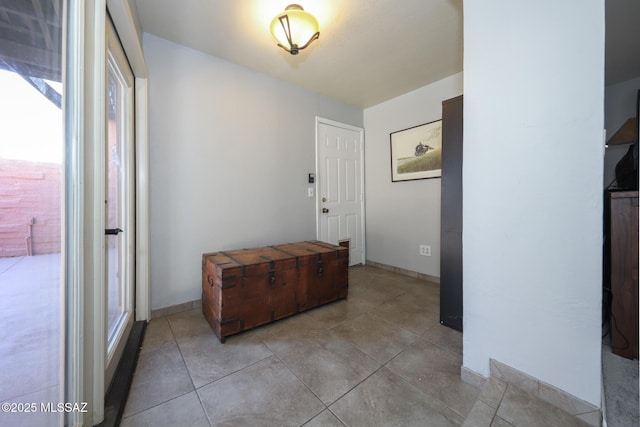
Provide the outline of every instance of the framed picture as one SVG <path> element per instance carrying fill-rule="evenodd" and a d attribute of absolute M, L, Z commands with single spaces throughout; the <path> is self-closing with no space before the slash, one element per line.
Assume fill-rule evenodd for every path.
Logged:
<path fill-rule="evenodd" d="M 393 182 L 441 177 L 442 122 L 442 120 L 438 120 L 396 132 L 390 133 L 391 155 L 391 173 Z"/>

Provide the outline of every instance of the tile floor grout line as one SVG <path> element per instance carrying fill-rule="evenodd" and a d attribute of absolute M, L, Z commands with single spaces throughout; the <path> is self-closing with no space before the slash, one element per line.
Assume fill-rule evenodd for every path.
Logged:
<path fill-rule="evenodd" d="M 172 325 L 167 316 L 163 316 L 168 326 L 172 336 L 174 343 L 176 346 L 180 355 L 180 357 L 189 377 L 193 390 L 187 392 L 173 397 L 172 398 L 135 413 L 134 414 L 130 414 L 123 418 L 128 418 L 169 402 L 192 392 L 196 392 L 202 408 L 206 416 L 206 411 L 205 411 L 194 383 L 193 378 L 184 358 L 182 351 L 174 333 Z M 158 349 L 146 354 L 150 354 L 163 349 L 163 348 Z M 211 426 L 211 423 L 207 415 L 207 419 Z M 142 344 L 144 347 L 144 339 Z M 126 403 L 125 408 L 126 410 Z M 135 371 L 134 374 L 135 377 Z"/>
<path fill-rule="evenodd" d="M 267 359 L 277 355 L 274 353 L 261 359 L 251 363 L 243 367 L 232 372 L 230 372 L 214 380 L 208 382 L 198 387 L 193 388 L 196 390 L 199 390 L 205 387 L 215 383 L 230 376 L 240 372 L 261 362 Z M 189 373 L 191 375 L 189 370 L 187 366 L 187 370 Z M 203 354 L 202 352 L 197 354 Z"/>
<path fill-rule="evenodd" d="M 134 413 L 129 414 L 125 416 L 123 412 L 122 420 L 135 416 L 167 403 L 184 396 L 188 394 L 197 391 L 194 389 L 176 396 L 174 396 L 164 401 L 158 403 Z M 125 407 L 126 409 L 126 404 Z"/>
<path fill-rule="evenodd" d="M 468 413 L 465 417 L 459 413 L 437 397 L 426 391 L 422 390 L 391 369 L 387 367 L 388 371 L 411 388 L 420 393 L 417 394 L 422 394 L 432 399 L 437 403 L 455 414 L 460 417 L 463 421 L 468 417 Z"/>
<path fill-rule="evenodd" d="M 329 410 L 329 406 L 333 405 L 363 383 L 368 379 L 379 371 L 383 366 L 381 364 L 379 367 L 375 369 L 372 373 L 368 375 L 359 382 L 352 387 L 350 388 L 344 393 L 332 402 L 326 406 Z"/>
<path fill-rule="evenodd" d="M 198 387 L 196 387 L 193 377 L 186 361 L 182 352 L 182 349 L 175 336 L 173 330 L 171 323 L 167 318 L 167 322 L 174 336 L 175 343 L 177 347 L 190 379 L 195 391 L 196 391 L 206 386 L 219 381 L 220 380 L 243 370 L 260 362 L 276 354 L 274 351 L 260 339 L 260 341 L 272 354 L 267 356 L 248 365 L 228 373 L 214 380 L 208 382 Z M 214 341 L 219 338 L 212 334 L 211 336 Z M 199 355 L 204 353 L 195 353 Z M 194 338 L 195 336 L 189 337 Z"/>
<path fill-rule="evenodd" d="M 445 402 L 440 399 L 436 396 L 426 391 L 420 389 L 416 386 L 411 383 L 403 377 L 387 366 L 389 364 L 398 357 L 404 352 L 414 345 L 418 341 L 414 341 L 414 342 L 408 345 L 395 356 L 391 359 L 382 367 L 386 367 L 391 373 L 407 384 L 429 397 L 433 399 L 457 415 L 459 415 L 464 421 L 468 416 L 470 414 L 464 415 L 461 414 L 453 408 L 452 408 Z M 479 394 L 477 395 L 476 401 L 478 400 Z"/>
<path fill-rule="evenodd" d="M 417 337 L 417 339 L 421 338 L 421 335 L 419 335 L 413 332 L 402 327 L 402 326 L 395 323 L 386 319 L 381 315 L 377 313 L 369 313 L 372 315 L 383 321 L 391 326 L 395 329 L 399 329 Z"/>
<path fill-rule="evenodd" d="M 163 316 L 157 319 L 165 318 L 173 339 L 173 343 L 176 345 L 182 361 L 189 377 L 193 390 L 172 398 L 130 415 L 122 418 L 129 418 L 133 416 L 149 410 L 156 407 L 167 403 L 192 392 L 195 392 L 201 407 L 207 419 L 207 420 L 211 427 L 213 424 L 204 406 L 200 396 L 199 389 L 207 385 L 217 381 L 217 380 L 205 384 L 200 387 L 196 387 L 194 382 L 193 377 L 184 357 L 183 353 L 172 326 L 168 318 L 170 316 Z M 160 348 L 148 353 L 149 354 L 163 349 Z M 229 374 L 217 379 L 219 380 L 231 374 Z M 234 371 L 233 373 L 240 371 L 241 370 Z"/>
<path fill-rule="evenodd" d="M 352 391 L 359 386 L 369 379 L 371 377 L 377 373 L 383 368 L 384 368 L 384 365 L 381 365 L 371 373 L 368 375 L 358 383 L 352 387 L 335 400 L 328 405 L 327 404 L 327 409 L 331 409 L 329 407 L 333 405 L 343 398 Z"/>
<path fill-rule="evenodd" d="M 379 371 L 384 365 L 381 365 L 359 382 L 355 385 L 342 394 L 336 399 L 329 404 L 325 404 L 319 396 L 317 396 L 315 392 L 300 378 L 296 374 L 286 363 L 285 361 L 281 359 L 279 355 L 275 355 L 293 375 L 325 406 L 325 409 L 329 409 L 329 407 L 344 397 L 354 389 L 364 382 L 370 377 Z M 356 347 L 352 343 L 348 343 L 357 350 L 360 351 L 375 362 L 375 363 L 380 364 L 380 362 L 373 358 L 369 355 Z M 309 421 L 319 414 L 319 413 L 307 421 Z"/>
<path fill-rule="evenodd" d="M 197 390 L 193 377 L 191 373 L 190 369 L 189 369 L 182 351 L 182 349 L 179 344 L 176 337 L 172 326 L 171 323 L 167 317 L 167 322 L 174 338 L 174 340 L 181 358 L 182 362 L 189 377 L 193 390 Z"/>
<path fill-rule="evenodd" d="M 450 353 L 451 353 L 457 357 L 462 357 L 462 354 L 456 352 L 440 344 L 435 342 L 428 339 L 423 336 L 422 336 L 418 338 L 424 341 Z M 477 388 L 479 387 L 476 387 L 472 385 L 473 387 Z"/>
<path fill-rule="evenodd" d="M 327 333 L 339 340 L 354 348 L 356 350 L 375 363 L 382 365 L 382 362 L 379 361 L 374 357 L 368 353 L 363 349 L 359 348 L 356 344 L 347 339 L 342 337 L 332 330 L 328 330 Z M 328 351 L 332 351 L 327 348 L 324 344 L 319 344 Z"/>
<path fill-rule="evenodd" d="M 286 361 L 282 360 L 278 354 L 273 354 L 283 366 L 310 392 L 314 395 L 318 401 L 322 404 L 324 408 L 300 425 L 302 426 L 306 424 L 325 410 L 329 408 L 320 397 L 300 378 L 296 374 L 285 362 Z"/>
<path fill-rule="evenodd" d="M 303 427 L 307 425 L 313 420 L 326 410 L 328 410 L 328 408 L 324 408 L 326 409 L 322 409 L 321 411 L 314 415 L 310 418 L 299 425 L 299 427 Z"/>
<path fill-rule="evenodd" d="M 211 427 L 214 425 L 205 407 L 201 397 L 198 389 L 196 389 L 195 392 L 203 412 L 210 426 Z"/>
<path fill-rule="evenodd" d="M 498 412 L 504 398 L 508 384 L 508 382 L 504 381 L 505 385 L 505 387 L 501 394 L 500 393 L 500 398 L 498 404 L 497 404 L 493 415 L 492 420 L 490 425 L 492 425 L 495 419 L 498 418 L 512 425 L 511 423 L 505 420 L 498 416 Z M 480 400 L 480 396 L 478 396 L 478 400 L 486 404 L 487 403 Z M 488 381 L 485 385 L 485 386 L 490 383 L 489 382 Z M 489 406 L 488 403 L 487 406 Z M 490 381 L 491 377 L 489 380 Z"/>
<path fill-rule="evenodd" d="M 176 339 L 171 328 L 171 326 L 166 316 L 163 316 L 158 318 L 152 319 L 148 321 L 147 328 L 149 327 L 149 323 L 151 323 L 151 321 L 158 321 L 162 319 L 164 319 L 166 322 L 170 332 L 171 332 L 171 340 L 177 347 L 178 345 L 177 341 Z M 143 353 L 142 350 L 144 347 L 144 338 L 145 340 L 148 332 L 148 328 L 146 333 L 145 334 L 145 338 L 144 336 L 139 356 L 144 354 L 145 355 L 153 354 L 159 351 L 159 350 L 163 350 L 162 345 L 157 348 L 153 350 L 148 350 Z M 168 341 L 163 344 L 168 345 Z"/>
<path fill-rule="evenodd" d="M 330 407 L 326 409 L 335 417 L 336 417 L 341 424 L 345 427 L 349 426 L 348 425 L 340 416 L 332 411 Z"/>

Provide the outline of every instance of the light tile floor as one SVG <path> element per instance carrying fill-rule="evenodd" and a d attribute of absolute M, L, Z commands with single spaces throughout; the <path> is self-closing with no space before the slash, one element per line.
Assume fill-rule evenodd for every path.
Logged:
<path fill-rule="evenodd" d="M 460 380 L 463 335 L 439 324 L 439 285 L 374 268 L 358 266 L 350 269 L 349 299 L 321 307 L 269 325 L 228 338 L 225 344 L 221 345 L 198 309 L 152 320 L 148 327 L 121 426 L 431 426 L 583 426 L 581 421 L 494 378 L 482 391 Z"/>

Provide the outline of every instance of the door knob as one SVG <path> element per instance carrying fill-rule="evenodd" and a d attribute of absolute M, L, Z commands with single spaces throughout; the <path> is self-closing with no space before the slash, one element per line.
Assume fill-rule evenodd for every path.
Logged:
<path fill-rule="evenodd" d="M 322 213 L 328 213 L 329 211 L 329 209 L 327 208 L 322 208 Z"/>
<path fill-rule="evenodd" d="M 116 228 L 112 229 L 105 229 L 105 235 L 117 235 L 121 232 L 123 232 L 123 230 L 119 228 Z"/>

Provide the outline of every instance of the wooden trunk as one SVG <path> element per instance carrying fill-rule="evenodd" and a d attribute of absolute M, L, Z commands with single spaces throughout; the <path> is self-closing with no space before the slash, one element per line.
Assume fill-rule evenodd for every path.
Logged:
<path fill-rule="evenodd" d="M 348 248 L 331 245 L 317 240 L 258 248 L 216 252 L 203 254 L 202 264 L 203 314 L 220 340 L 224 342 L 226 337 L 321 305 L 348 297 Z"/>

